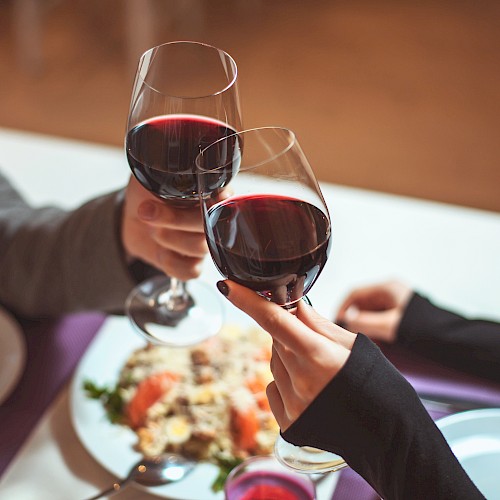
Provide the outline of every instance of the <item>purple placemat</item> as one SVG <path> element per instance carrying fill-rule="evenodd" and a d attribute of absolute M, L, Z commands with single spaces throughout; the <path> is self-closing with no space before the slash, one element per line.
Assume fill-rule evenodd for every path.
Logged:
<path fill-rule="evenodd" d="M 473 401 L 480 405 L 500 407 L 500 383 L 495 382 L 450 368 L 423 357 L 397 345 L 382 346 L 382 350 L 386 356 L 407 379 L 420 395 L 435 396 L 445 396 L 449 398 L 454 398 Z"/>
<path fill-rule="evenodd" d="M 100 313 L 80 313 L 64 317 L 56 322 L 23 322 L 21 326 L 25 334 L 27 353 L 26 368 L 17 387 L 7 400 L 0 407 L 0 475 L 2 474 L 44 412 L 68 380 L 85 350 L 103 323 L 105 316 Z"/>
<path fill-rule="evenodd" d="M 340 476 L 336 485 L 332 498 L 332 500 L 377 500 L 381 498 L 366 481 L 353 470 L 349 468 L 345 468 L 336 473 L 341 475 Z"/>

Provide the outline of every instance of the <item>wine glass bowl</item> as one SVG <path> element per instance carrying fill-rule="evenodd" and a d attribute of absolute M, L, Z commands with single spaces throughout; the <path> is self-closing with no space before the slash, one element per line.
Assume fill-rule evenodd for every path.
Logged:
<path fill-rule="evenodd" d="M 242 127 L 237 81 L 237 66 L 229 54 L 213 46 L 193 41 L 176 41 L 154 47 L 145 52 L 140 58 L 133 87 L 125 137 L 125 151 L 131 171 L 140 184 L 163 201 L 176 208 L 195 207 L 199 202 L 195 160 L 201 150 L 218 139 L 232 135 Z M 141 284 L 132 291 L 126 302 L 126 311 L 132 322 L 149 341 L 162 344 L 184 346 L 199 342 L 217 333 L 222 325 L 223 310 L 215 291 L 194 279 L 187 284 L 173 276 L 160 276 Z M 217 178 L 211 188 L 217 189 L 226 184 L 227 178 Z"/>
<path fill-rule="evenodd" d="M 261 455 L 248 458 L 232 469 L 228 476 L 224 486 L 225 500 L 240 500 L 244 499 L 261 500 L 275 499 L 312 500 L 316 499 L 314 483 L 310 477 L 293 471 L 283 466 L 272 456 Z"/>
<path fill-rule="evenodd" d="M 197 159 L 199 191 L 208 245 L 215 264 L 223 276 L 253 290 L 283 307 L 291 308 L 307 294 L 325 265 L 331 244 L 331 229 L 328 211 L 314 174 L 292 131 L 276 126 L 248 130 L 220 139 L 202 151 Z M 230 180 L 228 190 L 212 190 L 213 179 L 220 176 Z"/>
<path fill-rule="evenodd" d="M 184 203 L 198 203 L 198 196 L 196 182 L 195 159 L 201 150 L 218 139 L 233 134 L 242 127 L 237 85 L 237 67 L 233 59 L 224 51 L 203 43 L 182 41 L 168 43 L 153 48 L 144 53 L 139 62 L 132 94 L 125 144 L 126 152 L 130 167 L 135 176 L 144 187 L 159 197 L 175 204 Z"/>

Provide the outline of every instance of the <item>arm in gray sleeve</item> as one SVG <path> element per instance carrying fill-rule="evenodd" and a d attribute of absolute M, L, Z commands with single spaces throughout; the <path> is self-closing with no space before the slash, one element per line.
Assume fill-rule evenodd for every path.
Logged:
<path fill-rule="evenodd" d="M 29 206 L 4 177 L 0 176 L 0 303 L 18 315 L 29 317 L 52 317 L 68 312 L 86 310 L 121 311 L 127 295 L 135 283 L 125 259 L 120 236 L 123 192 L 111 193 L 92 200 L 75 210 L 67 211 L 54 207 L 33 208 Z"/>

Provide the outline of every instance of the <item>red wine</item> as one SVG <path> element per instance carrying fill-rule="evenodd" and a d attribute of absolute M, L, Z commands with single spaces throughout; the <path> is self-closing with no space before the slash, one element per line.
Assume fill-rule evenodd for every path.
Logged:
<path fill-rule="evenodd" d="M 126 138 L 126 153 L 131 170 L 141 184 L 156 195 L 166 200 L 198 202 L 198 193 L 195 160 L 200 151 L 214 142 L 235 133 L 234 129 L 222 122 L 208 117 L 184 114 L 156 116 L 140 123 L 129 131 Z M 232 146 L 236 141 L 228 142 L 229 147 L 223 151 L 213 148 L 213 154 L 218 156 L 216 166 L 221 161 L 220 154 L 226 155 L 230 159 L 222 164 L 227 166 L 215 175 L 209 189 L 214 190 L 223 187 L 233 175 Z M 207 158 L 206 164 L 211 165 Z"/>
<path fill-rule="evenodd" d="M 244 474 L 234 480 L 229 487 L 226 487 L 226 497 L 230 500 L 314 500 L 314 493 L 312 483 L 308 483 L 306 479 L 300 480 L 290 475 L 272 471 L 252 471 Z"/>
<path fill-rule="evenodd" d="M 306 202 L 293 198 L 271 195 L 255 195 L 230 198 L 210 208 L 205 221 L 207 240 L 213 260 L 222 274 L 230 279 L 256 291 L 281 305 L 288 305 L 302 298 L 309 290 L 322 270 L 327 259 L 330 245 L 330 226 L 328 217 L 318 208 Z"/>

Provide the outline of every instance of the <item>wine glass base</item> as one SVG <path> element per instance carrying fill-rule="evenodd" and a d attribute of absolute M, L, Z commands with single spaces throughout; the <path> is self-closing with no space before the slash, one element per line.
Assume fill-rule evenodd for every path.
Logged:
<path fill-rule="evenodd" d="M 224 312 L 221 299 L 218 294 L 207 285 L 196 280 L 187 283 L 188 301 L 182 305 L 174 303 L 169 299 L 170 279 L 166 276 L 157 276 L 142 283 L 133 289 L 126 301 L 126 311 L 129 318 L 139 333 L 149 341 L 156 344 L 183 347 L 197 344 L 217 334 L 221 329 L 224 318 Z"/>
<path fill-rule="evenodd" d="M 303 473 L 313 474 L 331 472 L 335 472 L 348 466 L 342 457 L 333 453 L 307 446 L 302 447 L 291 444 L 279 436 L 275 444 L 275 456 L 280 463 L 293 470 Z"/>

